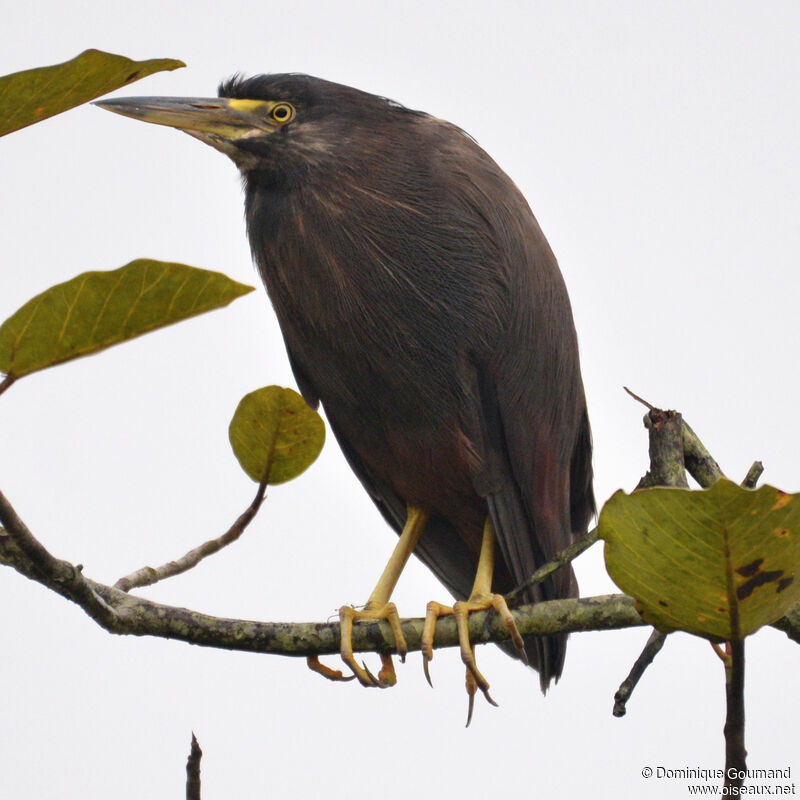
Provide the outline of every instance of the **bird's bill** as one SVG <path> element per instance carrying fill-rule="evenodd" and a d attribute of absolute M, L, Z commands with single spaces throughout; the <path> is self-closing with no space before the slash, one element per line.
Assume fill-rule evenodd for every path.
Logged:
<path fill-rule="evenodd" d="M 232 139 L 272 132 L 276 127 L 267 116 L 274 103 L 268 101 L 230 98 L 129 97 L 110 100 L 96 101 L 95 105 L 118 114 L 147 122 L 172 127 L 202 138 L 209 135 Z"/>

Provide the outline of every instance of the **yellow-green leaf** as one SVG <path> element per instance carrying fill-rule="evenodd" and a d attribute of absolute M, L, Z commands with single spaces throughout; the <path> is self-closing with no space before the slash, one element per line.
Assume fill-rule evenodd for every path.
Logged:
<path fill-rule="evenodd" d="M 84 103 L 156 72 L 184 67 L 185 63 L 172 59 L 156 59 L 137 61 L 90 48 L 68 62 L 55 65 L 31 69 L 0 77 L 0 136 L 30 125 Z"/>
<path fill-rule="evenodd" d="M 240 401 L 229 427 L 229 438 L 235 454 L 244 471 L 256 482 L 261 482 L 265 475 L 268 484 L 277 484 L 292 480 L 308 468 L 319 455 L 325 440 L 325 426 L 319 414 L 308 406 L 302 397 L 293 390 L 276 386 L 267 386 L 248 394 Z"/>
<path fill-rule="evenodd" d="M 174 263 L 140 259 L 115 270 L 85 272 L 69 281 L 53 286 L 30 300 L 0 326 L 0 371 L 16 378 L 79 357 L 88 355 L 156 329 L 228 304 L 239 296 L 253 291 L 253 287 L 241 284 L 220 273 Z"/>
<path fill-rule="evenodd" d="M 796 580 L 800 562 L 800 495 L 786 494 L 768 485 L 749 491 L 723 478 L 705 491 L 662 488 L 645 489 L 629 495 L 618 491 L 601 510 L 598 535 L 605 540 L 605 559 L 609 574 L 622 590 L 636 599 L 642 617 L 662 631 L 681 630 L 719 640 L 738 640 L 782 616 L 800 597 L 800 580 Z"/>

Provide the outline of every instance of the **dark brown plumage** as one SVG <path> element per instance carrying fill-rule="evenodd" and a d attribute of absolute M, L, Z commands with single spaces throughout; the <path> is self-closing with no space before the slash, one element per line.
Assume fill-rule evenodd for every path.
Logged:
<path fill-rule="evenodd" d="M 220 98 L 288 103 L 292 120 L 236 136 L 167 121 L 227 153 L 244 174 L 247 227 L 253 254 L 275 309 L 298 384 L 310 406 L 322 402 L 330 424 L 352 468 L 394 530 L 402 530 L 409 505 L 431 514 L 415 552 L 457 599 L 470 595 L 487 514 L 493 522 L 499 547 L 492 589 L 506 594 L 578 534 L 584 533 L 595 508 L 591 485 L 591 442 L 570 303 L 556 260 L 526 202 L 512 181 L 471 138 L 449 123 L 363 92 L 303 75 L 274 75 L 228 81 L 220 87 Z M 525 643 L 529 660 L 539 671 L 543 689 L 561 673 L 566 637 L 532 638 Z M 578 591 L 571 568 L 527 593 L 529 601 L 574 596 Z"/>

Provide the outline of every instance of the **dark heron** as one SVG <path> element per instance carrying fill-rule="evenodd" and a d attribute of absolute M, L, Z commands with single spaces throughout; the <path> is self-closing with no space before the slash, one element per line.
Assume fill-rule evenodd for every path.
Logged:
<path fill-rule="evenodd" d="M 514 643 L 503 647 L 538 670 L 543 691 L 563 670 L 566 636 L 521 638 L 502 597 L 586 529 L 595 508 L 592 490 L 591 441 L 570 302 L 555 258 L 520 190 L 474 140 L 450 123 L 358 90 L 297 73 L 224 81 L 216 98 L 132 98 L 100 102 L 101 107 L 135 118 L 180 129 L 228 155 L 243 173 L 247 227 L 253 255 L 278 317 L 294 375 L 310 407 L 323 403 L 330 426 L 351 466 L 390 525 L 400 534 L 399 542 L 364 610 L 341 608 L 341 655 L 363 686 L 388 686 L 396 680 L 390 655 L 384 656 L 378 677 L 355 660 L 350 639 L 354 620 L 387 619 L 393 628 L 397 652 L 404 657 L 406 646 L 390 594 L 413 551 L 459 601 L 452 606 L 428 603 L 422 649 L 427 676 L 436 618 L 448 614 L 456 615 L 471 704 L 477 687 L 491 700 L 468 638 L 467 617 L 471 610 L 493 608 L 505 619 Z M 576 596 L 577 584 L 570 568 L 526 592 L 527 602 Z M 312 666 L 333 679 L 343 675 L 311 659 Z"/>

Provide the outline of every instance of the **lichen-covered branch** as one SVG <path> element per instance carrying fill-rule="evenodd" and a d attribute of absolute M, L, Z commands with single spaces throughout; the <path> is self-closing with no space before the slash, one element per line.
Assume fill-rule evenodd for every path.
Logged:
<path fill-rule="evenodd" d="M 649 442 L 650 469 L 640 481 L 636 488 L 640 489 L 655 486 L 662 486 L 688 488 L 685 471 L 683 438 L 684 434 L 684 424 L 681 414 L 675 411 L 652 408 L 644 417 L 644 424 L 650 433 Z"/>
<path fill-rule="evenodd" d="M 7 542 L 9 554 L 13 559 L 12 566 L 20 565 L 23 574 L 45 585 L 78 604 L 99 624 L 107 628 L 114 623 L 115 611 L 97 594 L 92 590 L 90 583 L 83 577 L 81 568 L 63 560 L 55 558 L 34 536 L 17 514 L 5 496 L 0 491 L 0 521 L 5 529 L 0 529 L 2 536 L 0 543 Z"/>
<path fill-rule="evenodd" d="M 717 463 L 689 425 L 684 420 L 683 425 L 683 449 L 685 468 L 702 488 L 710 488 L 719 478 L 723 477 L 723 472 Z"/>
<path fill-rule="evenodd" d="M 339 623 L 295 622 L 262 622 L 218 617 L 182 608 L 160 604 L 82 577 L 88 589 L 114 612 L 101 620 L 89 613 L 103 627 L 113 633 L 174 639 L 198 645 L 225 649 L 292 656 L 324 655 L 339 653 Z M 597 597 L 547 602 L 519 608 L 512 612 L 522 635 L 614 629 L 643 625 L 631 599 L 622 594 Z M 391 652 L 393 648 L 392 634 L 388 622 L 356 622 L 353 635 L 353 647 L 356 652 Z M 478 612 L 471 615 L 468 625 L 473 642 L 501 641 L 508 638 L 508 631 L 494 612 Z M 47 578 L 27 564 L 22 564 L 6 532 L 0 531 L 0 562 L 10 565 L 26 576 L 58 591 Z M 434 644 L 436 648 L 458 646 L 458 635 L 453 617 L 444 617 L 437 624 Z M 419 649 L 424 619 L 403 619 L 402 626 L 410 651 Z M 81 597 L 60 591 L 86 610 Z"/>
<path fill-rule="evenodd" d="M 81 567 L 54 557 L 33 535 L 4 496 L 0 492 L 0 562 L 76 603 L 96 622 L 111 633 L 174 639 L 208 647 L 302 657 L 339 653 L 339 623 L 276 623 L 221 618 L 182 608 L 159 604 L 84 577 Z M 621 594 L 543 602 L 514 609 L 512 613 L 522 636 L 619 629 L 645 625 L 630 598 Z M 648 415 L 651 432 L 651 479 L 662 483 L 679 482 L 673 466 L 683 461 L 686 442 L 681 415 L 652 409 Z M 352 637 L 355 652 L 391 652 L 394 646 L 390 626 L 382 621 L 356 623 Z M 471 613 L 469 621 L 470 638 L 474 643 L 503 641 L 508 638 L 507 628 L 493 611 Z M 539 582 L 570 561 L 596 541 L 596 531 L 592 531 L 531 576 L 530 582 Z M 434 646 L 440 648 L 459 645 L 454 618 L 447 616 L 437 622 Z M 773 625 L 800 644 L 800 604 Z M 419 650 L 423 618 L 402 620 L 409 651 Z M 230 531 L 219 539 L 239 533 L 264 498 L 261 491 Z M 714 476 L 701 443 L 694 437 L 691 457 L 705 464 L 702 483 Z M 754 480 L 758 478 L 760 464 L 750 469 Z M 134 573 L 123 585 L 127 588 L 137 580 Z"/>
<path fill-rule="evenodd" d="M 754 489 L 764 470 L 763 465 L 761 461 L 755 461 L 751 466 L 746 476 L 741 485 L 745 488 Z"/>
<path fill-rule="evenodd" d="M 16 547 L 6 531 L 0 530 L 0 561 L 77 603 L 104 628 L 113 633 L 174 639 L 198 645 L 223 649 L 301 657 L 339 653 L 339 624 L 310 622 L 262 622 L 218 617 L 150 601 L 86 578 L 74 567 L 69 565 L 86 585 L 82 592 L 64 592 L 64 585 L 37 571 Z M 632 598 L 619 594 L 585 598 L 544 602 L 515 609 L 512 613 L 522 635 L 621 629 L 644 625 Z M 353 634 L 353 647 L 356 652 L 391 652 L 394 646 L 389 624 L 381 622 L 356 622 Z M 494 611 L 474 612 L 469 619 L 470 638 L 475 643 L 504 641 L 510 634 Z M 440 648 L 458 646 L 458 637 L 454 619 L 446 616 L 437 622 L 434 646 Z M 424 619 L 414 618 L 401 621 L 409 651 L 419 650 Z M 800 644 L 800 609 L 794 610 L 775 625 Z M 92 604 L 85 601 L 87 592 L 100 599 L 113 613 L 101 616 L 92 613 Z"/>

